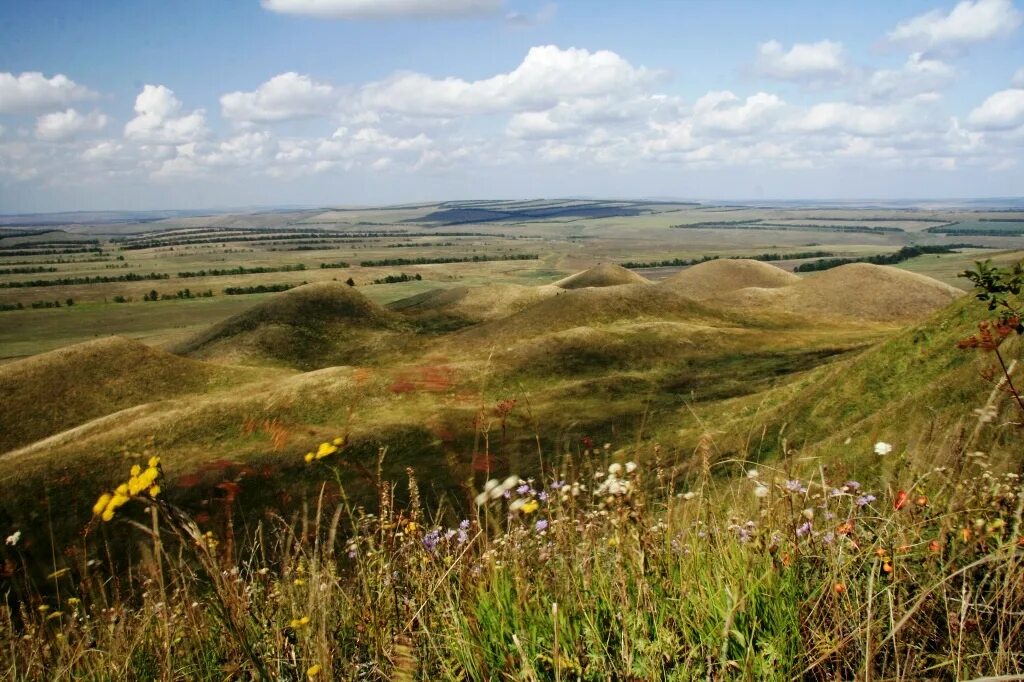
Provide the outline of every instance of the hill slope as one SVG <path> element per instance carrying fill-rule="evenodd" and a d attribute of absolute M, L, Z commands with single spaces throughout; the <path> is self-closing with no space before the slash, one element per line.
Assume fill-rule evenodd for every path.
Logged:
<path fill-rule="evenodd" d="M 659 286 L 668 288 L 698 300 L 716 297 L 728 292 L 751 287 L 770 289 L 787 286 L 800 281 L 798 276 L 765 262 L 747 259 L 719 259 L 698 264 L 683 270 L 659 283 Z"/>
<path fill-rule="evenodd" d="M 387 341 L 398 329 L 395 316 L 369 300 L 354 288 L 336 281 L 304 285 L 273 296 L 255 307 L 221 322 L 175 349 L 180 353 L 206 359 L 239 363 L 278 364 L 306 370 L 335 365 L 369 361 L 386 349 Z"/>
<path fill-rule="evenodd" d="M 648 280 L 632 271 L 615 264 L 604 263 L 554 282 L 553 286 L 568 290 L 595 287 L 606 287 L 630 284 L 650 284 Z"/>
<path fill-rule="evenodd" d="M 92 419 L 132 406 L 193 392 L 205 391 L 218 384 L 223 385 L 255 377 L 252 371 L 210 365 L 174 355 L 122 337 L 115 336 L 71 346 L 0 366 L 0 422 L 5 426 L 0 431 L 0 452 L 5 452 Z"/>
<path fill-rule="evenodd" d="M 926 276 L 892 267 L 860 263 L 855 263 L 834 268 L 800 280 L 788 286 L 771 289 L 751 288 L 734 291 L 719 298 L 718 302 L 726 306 L 794 313 L 810 317 L 845 318 L 893 323 L 905 323 L 923 319 L 962 296 L 963 291 Z"/>

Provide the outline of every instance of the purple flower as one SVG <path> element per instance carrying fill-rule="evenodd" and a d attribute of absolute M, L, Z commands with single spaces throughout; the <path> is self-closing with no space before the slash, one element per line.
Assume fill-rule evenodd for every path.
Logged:
<path fill-rule="evenodd" d="M 565 481 L 560 480 L 551 483 L 549 487 L 553 490 L 558 490 L 565 486 Z"/>
<path fill-rule="evenodd" d="M 424 546 L 427 551 L 432 553 L 435 552 L 440 536 L 440 531 L 436 529 L 425 534 L 425 535 L 422 541 Z"/>
<path fill-rule="evenodd" d="M 854 480 L 851 480 L 844 483 L 844 487 L 848 488 L 850 490 L 855 491 L 862 487 L 860 483 Z"/>
<path fill-rule="evenodd" d="M 538 499 L 542 502 L 546 502 L 548 499 L 548 495 L 546 491 L 542 491 L 537 495 Z"/>
<path fill-rule="evenodd" d="M 457 543 L 460 545 L 465 544 L 468 540 L 468 534 L 463 530 L 459 530 L 457 536 Z"/>
<path fill-rule="evenodd" d="M 807 492 L 807 489 L 803 486 L 799 480 L 789 480 L 785 482 L 785 487 L 788 491 L 802 494 Z"/>
<path fill-rule="evenodd" d="M 868 494 L 860 496 L 856 499 L 856 504 L 860 507 L 864 507 L 873 502 L 877 499 L 874 495 Z"/>
<path fill-rule="evenodd" d="M 459 529 L 464 531 L 469 529 L 470 525 L 470 521 L 465 519 L 461 521 L 459 525 Z"/>
<path fill-rule="evenodd" d="M 527 484 L 524 483 L 516 489 L 516 493 L 520 495 L 525 495 L 531 491 L 531 487 Z"/>
<path fill-rule="evenodd" d="M 803 524 L 797 528 L 796 533 L 797 536 L 800 537 L 806 536 L 812 529 L 812 523 L 808 521 Z"/>
<path fill-rule="evenodd" d="M 545 519 L 538 519 L 535 524 L 535 528 L 538 533 L 543 532 L 548 528 L 548 521 Z"/>
<path fill-rule="evenodd" d="M 835 538 L 835 534 L 830 531 L 822 536 L 822 540 L 825 544 L 829 544 L 829 545 L 833 543 Z"/>

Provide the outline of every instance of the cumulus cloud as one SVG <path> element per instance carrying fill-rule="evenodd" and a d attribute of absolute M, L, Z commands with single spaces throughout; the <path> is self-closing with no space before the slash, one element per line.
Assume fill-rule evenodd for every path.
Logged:
<path fill-rule="evenodd" d="M 963 0 L 947 13 L 937 9 L 917 16 L 900 23 L 887 37 L 889 44 L 909 46 L 916 49 L 942 51 L 955 51 L 971 45 L 1009 36 L 1018 28 L 1022 20 L 1022 14 L 1014 6 L 1011 0 Z"/>
<path fill-rule="evenodd" d="M 894 106 L 882 107 L 873 107 L 842 102 L 826 102 L 813 105 L 789 124 L 794 131 L 817 133 L 845 133 L 865 137 L 874 137 L 890 135 L 922 125 L 919 114 L 908 108 Z"/>
<path fill-rule="evenodd" d="M 97 97 L 96 93 L 76 83 L 61 73 L 47 79 L 41 72 L 24 72 L 17 76 L 9 72 L 0 72 L 0 113 L 29 113 L 62 107 L 72 102 Z"/>
<path fill-rule="evenodd" d="M 884 69 L 876 71 L 869 77 L 864 89 L 864 93 L 867 99 L 880 100 L 903 99 L 924 95 L 933 95 L 945 89 L 957 79 L 957 72 L 955 68 L 940 60 L 926 57 L 921 53 L 912 53 L 901 68 L 888 70 Z"/>
<path fill-rule="evenodd" d="M 481 16 L 492 15 L 500 12 L 503 0 L 262 0 L 263 8 L 279 13 L 306 16 L 318 18 L 354 20 L 369 19 L 444 18 Z"/>
<path fill-rule="evenodd" d="M 761 92 L 752 95 L 743 100 L 730 91 L 714 91 L 706 94 L 697 100 L 694 107 L 693 119 L 697 130 L 734 135 L 748 135 L 771 126 L 785 107 L 785 103 L 777 95 Z"/>
<path fill-rule="evenodd" d="M 327 115 L 334 109 L 339 95 L 332 86 L 313 81 L 309 76 L 290 71 L 273 77 L 251 92 L 236 91 L 223 95 L 220 99 L 223 116 L 238 122 L 270 122 Z"/>
<path fill-rule="evenodd" d="M 204 110 L 200 109 L 180 116 L 182 106 L 172 90 L 162 85 L 154 85 L 146 84 L 136 99 L 134 109 L 137 115 L 125 125 L 124 132 L 126 138 L 146 144 L 171 145 L 187 143 L 203 137 L 206 133 Z"/>
<path fill-rule="evenodd" d="M 847 64 L 842 44 L 831 40 L 824 40 L 814 43 L 796 43 L 787 51 L 778 41 L 772 40 L 759 45 L 755 70 L 761 76 L 778 80 L 797 82 L 810 85 L 836 84 L 847 78 L 849 68 Z"/>
<path fill-rule="evenodd" d="M 994 93 L 968 115 L 968 123 L 975 129 L 996 131 L 1013 129 L 1024 124 L 1024 89 L 1016 88 Z"/>
<path fill-rule="evenodd" d="M 106 125 L 109 119 L 103 114 L 95 111 L 85 115 L 72 108 L 62 111 L 42 115 L 37 119 L 35 134 L 38 139 L 50 141 L 64 141 L 72 139 L 84 132 L 96 132 L 102 130 Z"/>
<path fill-rule="evenodd" d="M 521 64 L 512 71 L 477 81 L 467 81 L 453 77 L 438 79 L 415 73 L 403 73 L 383 81 L 367 85 L 359 91 L 358 102 L 362 109 L 383 111 L 416 117 L 445 117 L 506 111 L 537 111 L 553 107 L 561 101 L 613 94 L 624 96 L 657 79 L 661 75 L 642 67 L 635 67 L 616 53 L 602 49 L 596 52 L 575 48 L 562 49 L 553 45 L 532 47 Z"/>

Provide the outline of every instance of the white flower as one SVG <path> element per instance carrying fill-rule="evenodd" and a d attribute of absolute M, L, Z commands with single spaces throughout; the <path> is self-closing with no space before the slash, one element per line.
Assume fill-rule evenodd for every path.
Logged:
<path fill-rule="evenodd" d="M 764 498 L 768 496 L 770 492 L 769 488 L 762 484 L 760 484 L 755 487 L 754 491 L 754 495 L 758 498 Z"/>
<path fill-rule="evenodd" d="M 759 477 L 759 472 L 756 468 L 752 468 L 746 471 L 746 475 L 748 479 L 755 479 Z"/>
<path fill-rule="evenodd" d="M 612 463 L 608 468 L 608 473 L 613 476 L 618 476 L 622 474 L 623 468 L 621 464 L 617 463 Z"/>
<path fill-rule="evenodd" d="M 637 465 L 634 461 L 630 461 L 625 464 L 625 468 L 627 475 L 632 473 L 637 470 Z"/>
<path fill-rule="evenodd" d="M 20 541 L 21 535 L 21 530 L 15 532 L 6 538 L 6 544 L 13 547 Z"/>
<path fill-rule="evenodd" d="M 814 519 L 815 513 L 813 508 L 807 508 L 802 511 L 802 515 L 809 521 L 811 521 Z"/>
<path fill-rule="evenodd" d="M 691 500 L 695 498 L 697 494 L 691 491 L 684 494 L 683 497 L 684 500 Z"/>
<path fill-rule="evenodd" d="M 874 444 L 874 451 L 876 455 L 883 456 L 890 454 L 894 448 L 891 444 L 884 442 L 880 441 Z"/>

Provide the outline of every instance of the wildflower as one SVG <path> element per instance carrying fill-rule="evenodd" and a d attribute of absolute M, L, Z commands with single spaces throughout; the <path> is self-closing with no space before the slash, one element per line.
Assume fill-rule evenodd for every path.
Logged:
<path fill-rule="evenodd" d="M 696 493 L 695 493 L 691 491 L 689 492 L 688 492 L 683 495 L 683 499 L 688 501 L 693 499 L 696 497 Z"/>
<path fill-rule="evenodd" d="M 860 489 L 861 485 L 858 481 L 854 480 L 850 480 L 845 482 L 843 488 L 848 491 L 856 491 Z"/>
<path fill-rule="evenodd" d="M 530 499 L 523 504 L 521 510 L 525 514 L 531 514 L 536 511 L 539 507 L 538 501 L 534 499 Z"/>
<path fill-rule="evenodd" d="M 898 511 L 902 509 L 905 506 L 908 499 L 908 495 L 904 490 L 899 490 L 894 501 L 894 509 Z"/>
<path fill-rule="evenodd" d="M 769 495 L 770 491 L 768 487 L 762 484 L 760 484 L 755 487 L 754 492 L 755 497 L 760 498 L 765 498 Z"/>
<path fill-rule="evenodd" d="M 338 451 L 338 447 L 328 442 L 322 442 L 320 445 L 315 455 L 315 459 L 321 459 L 331 455 Z"/>
<path fill-rule="evenodd" d="M 865 507 L 878 499 L 874 495 L 866 494 L 867 495 L 862 495 L 857 498 L 856 501 L 857 506 L 861 507 Z"/>
<path fill-rule="evenodd" d="M 788 480 L 785 484 L 786 491 L 802 494 L 806 493 L 807 491 L 806 487 L 803 486 L 799 480 Z"/>
<path fill-rule="evenodd" d="M 307 678 L 313 679 L 319 675 L 321 671 L 321 667 L 319 664 L 315 664 L 308 668 L 306 672 Z"/>
<path fill-rule="evenodd" d="M 41 613 L 45 613 L 50 610 L 49 606 L 45 604 L 42 604 L 36 608 Z"/>
<path fill-rule="evenodd" d="M 295 580 L 294 578 L 293 584 L 296 586 L 301 586 L 305 584 L 305 583 L 304 579 L 300 578 L 296 578 Z"/>
<path fill-rule="evenodd" d="M 922 507 L 927 506 L 928 502 L 928 498 L 923 495 L 919 495 L 915 500 L 915 505 Z"/>
<path fill-rule="evenodd" d="M 150 497 L 155 499 L 161 491 L 160 485 L 152 485 L 148 490 L 148 494 Z"/>
<path fill-rule="evenodd" d="M 307 463 L 312 463 L 314 460 L 315 455 L 311 452 L 309 452 L 304 455 L 304 461 Z"/>
<path fill-rule="evenodd" d="M 74 607 L 80 603 L 80 599 L 76 597 L 71 597 L 66 600 L 66 603 L 70 606 Z"/>
<path fill-rule="evenodd" d="M 883 564 L 882 570 L 887 574 L 891 574 L 893 571 L 893 567 L 890 561 L 886 560 Z"/>
<path fill-rule="evenodd" d="M 936 540 L 932 540 L 929 544 L 929 551 L 933 553 L 938 553 L 941 549 L 941 545 Z"/>
<path fill-rule="evenodd" d="M 148 459 L 147 466 L 154 469 L 159 468 L 161 460 L 159 456 L 153 456 Z"/>
<path fill-rule="evenodd" d="M 535 528 L 536 532 L 541 533 L 545 531 L 548 527 L 549 523 L 546 519 L 538 519 L 535 524 Z"/>
<path fill-rule="evenodd" d="M 16 546 L 20 539 L 22 534 L 20 530 L 10 535 L 6 538 L 5 543 L 9 546 Z"/>
<path fill-rule="evenodd" d="M 625 470 L 627 474 L 631 474 L 637 470 L 637 466 L 636 462 L 630 461 L 625 464 Z"/>
<path fill-rule="evenodd" d="M 140 465 L 136 464 L 131 467 L 130 472 L 131 477 L 138 477 L 141 473 L 141 469 Z"/>
<path fill-rule="evenodd" d="M 310 616 L 304 616 L 297 619 L 292 619 L 289 624 L 292 629 L 298 629 L 306 625 L 310 622 Z"/>
<path fill-rule="evenodd" d="M 344 440 L 342 437 L 337 437 L 331 442 L 336 446 L 340 446 L 343 444 Z"/>
<path fill-rule="evenodd" d="M 802 511 L 802 516 L 809 521 L 812 521 L 814 518 L 815 512 L 813 508 L 807 508 Z"/>
<path fill-rule="evenodd" d="M 797 537 L 803 537 L 810 533 L 812 526 L 811 522 L 807 521 L 797 528 L 796 533 Z"/>
<path fill-rule="evenodd" d="M 746 475 L 748 479 L 755 479 L 759 477 L 759 471 L 755 468 L 751 468 L 746 471 Z"/>
<path fill-rule="evenodd" d="M 881 441 L 875 443 L 874 448 L 874 452 L 876 455 L 883 456 L 890 454 L 894 448 L 891 444 Z"/>
<path fill-rule="evenodd" d="M 422 540 L 424 547 L 428 552 L 433 553 L 436 551 L 437 545 L 440 539 L 440 531 L 436 529 L 425 534 Z"/>
<path fill-rule="evenodd" d="M 846 588 L 845 584 L 841 582 L 836 582 L 833 589 L 836 594 L 842 594 L 846 592 Z"/>
<path fill-rule="evenodd" d="M 835 538 L 835 534 L 830 531 L 823 535 L 821 539 L 826 545 L 830 545 L 834 542 Z"/>
<path fill-rule="evenodd" d="M 623 468 L 621 464 L 617 463 L 613 463 L 608 467 L 608 471 L 609 475 L 618 476 L 622 474 Z"/>
<path fill-rule="evenodd" d="M 531 487 L 528 484 L 524 483 L 516 488 L 516 493 L 520 495 L 525 495 L 531 491 Z"/>
<path fill-rule="evenodd" d="M 411 521 L 406 524 L 405 529 L 406 533 L 414 533 L 418 528 L 418 524 Z"/>

